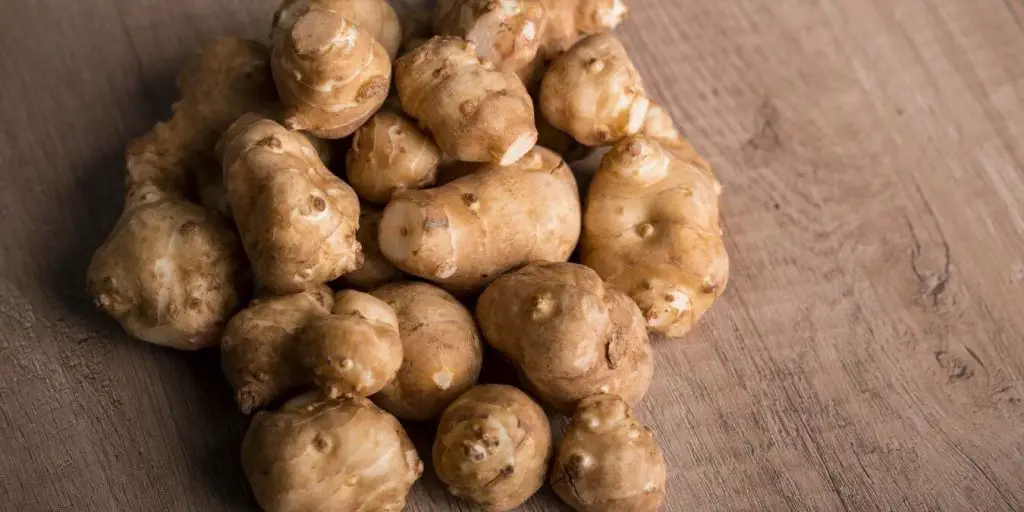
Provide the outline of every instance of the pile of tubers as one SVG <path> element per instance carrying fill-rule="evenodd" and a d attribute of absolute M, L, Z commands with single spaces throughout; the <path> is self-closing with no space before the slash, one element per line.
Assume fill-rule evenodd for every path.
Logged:
<path fill-rule="evenodd" d="M 719 221 L 720 183 L 664 110 L 651 99 L 624 47 L 611 32 L 628 12 L 621 0 L 438 0 L 434 13 L 396 13 L 385 0 L 285 0 L 273 18 L 270 45 L 227 37 L 205 45 L 180 73 L 173 116 L 127 146 L 125 212 L 88 267 L 87 286 L 97 305 L 140 340 L 185 351 L 220 346 L 223 369 L 241 412 L 255 415 L 242 445 L 242 464 L 260 507 L 269 512 L 401 510 L 424 465 L 400 422 L 437 422 L 432 468 L 450 493 L 491 512 L 514 509 L 549 481 L 557 495 L 578 511 L 654 511 L 666 496 L 666 462 L 650 430 L 638 422 L 631 409 L 646 393 L 655 370 L 649 336 L 682 337 L 726 289 L 729 265 Z M 517 368 L 522 388 L 478 383 L 485 372 L 485 344 Z M 600 147 L 606 151 L 583 199 L 569 163 Z M 544 406 L 572 420 L 556 446 Z"/>

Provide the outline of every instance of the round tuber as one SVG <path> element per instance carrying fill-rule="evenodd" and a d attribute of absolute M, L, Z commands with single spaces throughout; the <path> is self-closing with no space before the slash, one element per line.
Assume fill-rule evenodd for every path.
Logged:
<path fill-rule="evenodd" d="M 507 511 L 517 507 L 539 490 L 545 479 L 552 450 L 550 425 L 544 411 L 524 393 L 512 387 L 499 385 L 487 385 L 473 388 L 454 401 L 443 413 L 433 447 L 433 462 L 439 479 L 452 495 L 465 499 L 491 512 Z"/>
<path fill-rule="evenodd" d="M 314 319 L 328 315 L 333 305 L 333 295 L 328 287 L 322 285 L 306 291 L 290 295 L 266 297 L 254 300 L 249 306 L 232 317 L 224 331 L 221 341 L 221 360 L 224 374 L 234 390 L 237 404 L 242 413 L 247 414 L 265 407 L 311 381 L 296 355 L 299 332 Z"/>
<path fill-rule="evenodd" d="M 577 512 L 656 512 L 665 498 L 667 471 L 661 449 L 649 429 L 638 422 L 628 404 L 618 396 L 603 393 L 583 400 L 576 411 L 557 449 L 550 480 L 555 492 Z"/>
<path fill-rule="evenodd" d="M 401 270 L 435 282 L 452 293 L 467 294 L 479 291 L 492 280 L 506 271 L 533 260 L 566 261 L 578 242 L 580 219 L 577 187 L 572 172 L 561 158 L 549 150 L 537 147 L 513 166 L 481 165 L 476 171 L 437 188 L 396 193 L 385 210 L 381 221 L 379 241 L 382 253 Z"/>
<path fill-rule="evenodd" d="M 403 349 L 403 361 L 398 373 L 372 400 L 385 410 L 404 420 L 424 421 L 436 418 L 452 401 L 475 385 L 481 371 L 483 352 L 482 342 L 472 315 L 458 300 L 440 288 L 422 282 L 403 282 L 387 285 L 371 293 L 392 307 L 398 319 Z"/>
<path fill-rule="evenodd" d="M 325 168 L 315 149 L 303 135 L 287 130 L 275 122 L 253 115 L 245 115 L 229 128 L 221 140 L 226 185 L 234 216 L 245 248 L 257 276 L 267 289 L 277 294 L 292 293 L 333 280 L 362 265 L 361 245 L 354 238 L 358 227 L 359 202 L 351 188 Z"/>
<path fill-rule="evenodd" d="M 284 125 L 292 130 L 304 130 L 322 138 L 337 139 L 349 136 L 381 107 L 388 93 L 391 77 L 391 61 L 385 49 L 366 31 L 349 22 L 338 13 L 317 4 L 312 5 L 295 19 L 294 23 L 275 39 L 271 60 L 273 76 L 282 100 L 287 109 Z"/>
<path fill-rule="evenodd" d="M 473 162 L 496 162 L 502 165 L 512 165 L 535 145 L 537 138 L 532 100 L 520 79 L 513 73 L 496 70 L 490 61 L 477 57 L 472 44 L 460 38 L 438 36 L 429 40 L 397 60 L 395 68 L 395 83 L 403 110 L 430 130 L 440 148 L 448 155 L 458 160 Z"/>
<path fill-rule="evenodd" d="M 367 397 L 381 390 L 398 372 L 403 360 L 403 348 L 399 333 L 398 321 L 392 308 L 385 302 L 368 294 L 351 290 L 346 290 L 337 293 L 330 315 L 313 321 L 300 335 L 299 357 L 303 362 L 303 366 L 312 372 L 314 382 L 330 397 L 355 396 Z"/>
<path fill-rule="evenodd" d="M 346 170 L 349 183 L 361 198 L 372 203 L 386 204 L 395 191 L 414 190 L 430 187 L 435 184 L 438 166 L 443 156 L 439 147 L 412 122 L 400 114 L 382 110 L 376 114 L 356 132 L 347 156 Z"/>
<path fill-rule="evenodd" d="M 267 512 L 347 511 L 356 512 L 400 512 L 404 508 L 409 490 L 423 472 L 423 464 L 407 434 L 396 419 L 361 397 L 326 399 L 314 392 L 291 399 L 279 411 L 257 413 L 243 439 L 241 453 L 242 465 L 260 507 Z"/>
<path fill-rule="evenodd" d="M 584 145 L 594 147 L 612 144 L 625 137 L 636 134 L 642 129 L 650 104 L 640 76 L 621 43 L 613 34 L 601 34 L 584 39 L 554 61 L 543 77 L 539 99 L 540 107 L 545 118 L 555 127 L 567 133 Z"/>
<path fill-rule="evenodd" d="M 570 263 L 534 263 L 496 279 L 478 299 L 476 313 L 485 340 L 515 363 L 525 383 L 544 403 L 561 412 L 571 412 L 581 399 L 600 393 L 616 393 L 631 403 L 637 403 L 647 391 L 653 375 L 653 359 L 642 315 L 629 297 L 606 286 L 596 272 L 584 266 Z"/>
<path fill-rule="evenodd" d="M 184 350 L 193 350 L 217 345 L 224 325 L 248 294 L 247 265 L 237 237 L 217 214 L 175 196 L 161 192 L 158 185 L 140 182 L 133 187 L 124 212 L 103 245 L 96 251 L 87 272 L 87 287 L 97 306 L 118 321 L 131 336 L 151 343 Z"/>
<path fill-rule="evenodd" d="M 703 161 L 687 161 L 679 156 L 686 153 L 669 151 L 651 137 L 639 136 L 621 141 L 605 155 L 588 191 L 581 256 L 582 262 L 594 269 L 614 288 L 630 295 L 640 307 L 650 331 L 677 338 L 688 332 L 724 291 L 728 282 L 729 260 L 721 236 L 719 220 L 719 194 L 722 189 Z"/>

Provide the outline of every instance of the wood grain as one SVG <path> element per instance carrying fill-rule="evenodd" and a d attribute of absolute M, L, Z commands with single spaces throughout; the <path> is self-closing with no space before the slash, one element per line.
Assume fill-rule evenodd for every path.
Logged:
<path fill-rule="evenodd" d="M 729 291 L 697 331 L 684 341 L 659 343 L 657 380 L 639 412 L 655 429 L 670 463 L 670 510 L 1024 510 L 1024 58 L 1024 4 L 1017 0 L 723 0 L 632 0 L 632 16 L 620 32 L 656 98 L 665 104 L 714 165 L 726 187 L 724 217 L 734 269 Z M 275 0 L 33 0 L 0 18 L 0 322 L 0 509 L 25 511 L 255 511 L 236 453 L 248 421 L 234 411 L 214 353 L 185 355 L 135 342 L 93 310 L 82 288 L 88 257 L 112 226 L 121 206 L 122 145 L 168 113 L 177 67 L 202 40 L 222 34 L 262 37 Z M 466 510 L 427 476 L 411 498 L 410 511 Z M 547 489 L 523 510 L 560 510 Z M 414 432 L 422 448 L 430 445 L 428 430 Z"/>

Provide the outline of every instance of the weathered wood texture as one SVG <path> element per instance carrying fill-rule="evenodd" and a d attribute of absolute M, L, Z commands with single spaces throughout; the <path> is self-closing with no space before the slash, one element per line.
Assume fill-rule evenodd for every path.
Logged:
<path fill-rule="evenodd" d="M 632 0 L 633 14 L 621 33 L 655 96 L 662 100 L 712 161 L 726 187 L 724 217 L 734 271 L 728 294 L 689 339 L 657 346 L 659 374 L 641 410 L 668 452 L 671 495 L 665 510 L 1024 510 L 1024 13 L 1020 0 Z M 134 342 L 93 310 L 83 291 L 83 274 L 90 254 L 113 224 L 121 205 L 122 145 L 168 112 L 176 69 L 201 40 L 218 34 L 264 35 L 275 0 L 16 0 L 0 18 L 0 414 L 0 509 L 21 511 L 254 510 L 236 455 L 247 420 L 234 412 L 214 354 L 185 355 Z M 447 497 L 429 475 L 415 490 L 411 511 L 467 509 Z M 524 509 L 558 509 L 549 490 Z"/>

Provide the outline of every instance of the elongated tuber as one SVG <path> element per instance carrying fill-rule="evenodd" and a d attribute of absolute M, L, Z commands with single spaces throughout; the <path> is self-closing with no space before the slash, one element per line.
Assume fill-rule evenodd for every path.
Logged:
<path fill-rule="evenodd" d="M 345 290 L 337 293 L 331 314 L 313 321 L 301 334 L 300 356 L 304 366 L 312 372 L 314 382 L 330 397 L 353 395 L 367 397 L 381 390 L 398 372 L 403 360 L 403 348 L 399 333 L 398 321 L 392 308 L 386 303 L 368 294 L 351 290 Z"/>
<path fill-rule="evenodd" d="M 357 241 L 361 244 L 363 255 L 363 264 L 357 269 L 345 274 L 342 279 L 345 283 L 355 288 L 366 291 L 403 279 L 406 275 L 385 258 L 379 249 L 378 238 L 379 225 L 382 212 L 366 204 L 362 204 L 360 212 L 359 228 L 357 232 Z"/>
<path fill-rule="evenodd" d="M 664 500 L 666 492 L 666 467 L 662 451 L 649 429 L 638 422 L 628 404 L 617 395 L 601 394 L 584 399 L 576 411 L 558 447 L 551 473 L 551 483 L 557 494 L 577 512 L 655 512 Z"/>
<path fill-rule="evenodd" d="M 337 139 L 350 135 L 381 107 L 388 93 L 391 76 L 391 61 L 385 49 L 366 31 L 349 22 L 338 13 L 318 5 L 312 5 L 295 19 L 294 23 L 275 39 L 271 61 L 273 76 L 282 100 L 287 109 L 284 125 L 293 130 L 304 130 L 323 138 Z"/>
<path fill-rule="evenodd" d="M 298 334 L 313 320 L 329 314 L 333 305 L 333 294 L 325 285 L 294 294 L 264 297 L 253 301 L 248 307 L 235 315 L 228 323 L 221 340 L 221 360 L 224 373 L 235 392 L 236 401 L 241 412 L 248 414 L 283 398 L 285 394 L 311 382 L 310 378 L 298 359 Z"/>
<path fill-rule="evenodd" d="M 551 455 L 551 434 L 549 422 L 542 409 L 524 393 L 512 387 L 498 385 L 477 386 L 461 396 L 446 409 L 441 418 L 433 448 L 433 461 L 438 477 L 452 495 L 468 500 L 488 511 L 497 512 L 510 510 L 522 504 L 543 485 Z"/>
<path fill-rule="evenodd" d="M 248 294 L 249 284 L 246 278 L 247 265 L 237 237 L 223 222 L 218 215 L 190 202 L 159 190 L 159 186 L 148 182 L 135 184 L 130 193 L 125 211 L 102 246 L 95 252 L 87 273 L 87 286 L 98 307 L 117 320 L 130 335 L 151 343 L 184 350 L 193 350 L 216 345 L 224 325 Z"/>
<path fill-rule="evenodd" d="M 537 140 L 532 101 L 524 85 L 514 73 L 497 71 L 490 62 L 476 56 L 473 45 L 460 38 L 439 36 L 431 39 L 397 61 L 395 69 L 395 82 L 403 110 L 428 128 L 443 151 L 457 160 L 476 162 L 496 162 L 502 165 L 512 165 L 532 148 Z"/>
<path fill-rule="evenodd" d="M 275 39 L 281 36 L 295 24 L 299 17 L 313 8 L 327 9 L 335 12 L 347 21 L 357 26 L 371 35 L 386 51 L 390 59 L 395 58 L 402 40 L 402 30 L 397 13 L 386 0 L 285 0 L 274 15 L 272 35 Z"/>
<path fill-rule="evenodd" d="M 649 330 L 672 337 L 678 337 L 688 332 L 725 289 L 728 279 L 729 261 L 721 236 L 718 201 L 721 188 L 708 168 L 683 159 L 650 137 L 638 136 L 619 142 L 603 159 L 588 192 L 581 256 L 582 262 L 594 269 L 614 288 L 630 295 L 642 309 Z"/>
<path fill-rule="evenodd" d="M 372 400 L 387 411 L 402 419 L 424 421 L 436 418 L 452 401 L 475 385 L 482 367 L 483 345 L 472 315 L 458 300 L 440 288 L 422 282 L 402 282 L 388 285 L 371 292 L 374 296 L 388 303 L 397 314 L 403 348 L 403 362 L 398 373 Z"/>
<path fill-rule="evenodd" d="M 629 297 L 606 286 L 597 273 L 587 267 L 570 263 L 534 263 L 499 278 L 486 289 L 478 300 L 476 314 L 485 340 L 515 363 L 525 383 L 546 404 L 562 412 L 572 411 L 581 399 L 600 393 L 615 393 L 634 404 L 647 392 L 653 373 L 651 350 L 641 314 Z"/>
<path fill-rule="evenodd" d="M 345 511 L 360 512 L 399 512 L 404 508 L 409 490 L 423 472 L 423 464 L 407 434 L 396 419 L 361 397 L 326 399 L 314 392 L 292 399 L 278 411 L 257 413 L 243 440 L 241 454 L 242 465 L 260 507 L 267 512 Z"/>
<path fill-rule="evenodd" d="M 431 138 L 418 129 L 416 125 L 401 114 L 381 110 L 357 131 L 348 154 L 346 169 L 349 183 L 363 200 L 384 205 L 395 191 L 416 190 L 433 186 L 436 180 L 437 169 L 442 157 L 441 151 Z"/>
<path fill-rule="evenodd" d="M 553 126 L 569 134 L 582 144 L 593 147 L 612 144 L 625 137 L 636 134 L 642 129 L 650 103 L 639 74 L 619 40 L 610 33 L 585 38 L 556 60 L 545 73 L 540 90 L 539 103 L 544 116 Z"/>
<path fill-rule="evenodd" d="M 396 193 L 385 210 L 381 221 L 379 241 L 383 254 L 402 270 L 435 282 L 453 293 L 473 293 L 506 271 L 533 260 L 566 261 L 577 243 L 580 220 L 577 188 L 572 172 L 560 157 L 547 149 L 537 147 L 513 166 L 483 165 L 476 171 L 435 189 Z"/>
<path fill-rule="evenodd" d="M 305 137 L 259 116 L 248 115 L 239 119 L 224 135 L 221 141 L 226 185 L 234 216 L 245 248 L 257 276 L 266 288 L 276 293 L 292 293 L 330 281 L 360 266 L 362 262 L 361 246 L 354 238 L 358 227 L 359 205 L 355 192 L 324 167 L 315 149 Z"/>

